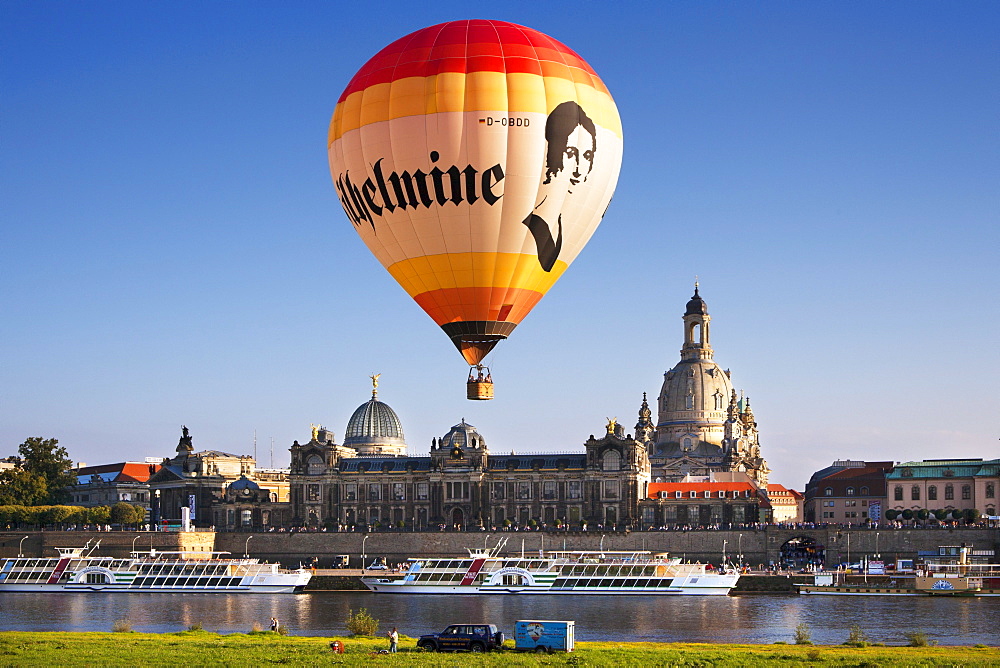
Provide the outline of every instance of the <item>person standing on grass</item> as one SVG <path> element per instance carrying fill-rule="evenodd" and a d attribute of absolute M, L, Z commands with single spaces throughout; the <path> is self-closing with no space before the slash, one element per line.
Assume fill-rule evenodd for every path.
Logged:
<path fill-rule="evenodd" d="M 277 632 L 279 627 L 279 623 L 276 617 L 272 617 L 270 620 L 270 630 L 273 632 Z"/>
<path fill-rule="evenodd" d="M 390 645 L 389 650 L 390 653 L 396 653 L 398 644 L 398 635 L 397 628 L 394 627 L 391 632 L 388 633 L 387 636 L 390 641 Z"/>

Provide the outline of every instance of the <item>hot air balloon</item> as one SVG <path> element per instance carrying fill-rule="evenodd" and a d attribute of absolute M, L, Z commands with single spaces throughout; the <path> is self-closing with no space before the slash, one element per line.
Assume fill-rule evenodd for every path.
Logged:
<path fill-rule="evenodd" d="M 447 334 L 470 366 L 468 398 L 492 399 L 494 386 L 484 359 L 498 342 L 508 337 L 569 266 L 593 234 L 611 200 L 620 170 L 623 143 L 620 117 L 609 91 L 593 69 L 570 48 L 538 31 L 503 21 L 462 19 L 415 31 L 383 48 L 357 72 L 339 98 L 328 132 L 329 167 L 341 205 L 363 242 L 404 289 Z"/>

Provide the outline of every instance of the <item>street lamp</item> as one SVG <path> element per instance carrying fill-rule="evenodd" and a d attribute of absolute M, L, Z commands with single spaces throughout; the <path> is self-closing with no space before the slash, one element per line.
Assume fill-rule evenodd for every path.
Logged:
<path fill-rule="evenodd" d="M 19 544 L 18 557 L 23 557 L 22 549 L 23 541 L 29 537 L 30 536 L 24 536 L 21 540 L 20 538 Z"/>
<path fill-rule="evenodd" d="M 600 545 L 600 551 L 602 554 L 603 557 L 603 540 L 604 542 L 605 535 L 603 535 L 601 536 Z"/>
<path fill-rule="evenodd" d="M 245 551 L 244 558 L 248 558 L 248 547 L 249 541 L 255 536 L 251 535 L 246 539 L 245 546 Z"/>
<path fill-rule="evenodd" d="M 135 544 L 137 540 L 141 537 L 141 534 L 137 534 L 134 538 L 133 540 L 131 552 L 134 553 L 135 551 Z"/>
<path fill-rule="evenodd" d="M 876 559 L 880 559 L 879 544 L 879 532 L 876 532 L 876 551 L 875 555 Z"/>
<path fill-rule="evenodd" d="M 726 560 L 726 547 L 728 542 L 725 538 L 723 541 L 722 558 L 722 567 L 725 568 Z"/>
<path fill-rule="evenodd" d="M 742 532 L 738 536 L 738 563 L 739 567 L 742 567 L 743 558 L 742 547 Z"/>
<path fill-rule="evenodd" d="M 370 536 L 366 534 L 363 538 L 362 545 L 362 570 L 364 573 L 366 561 L 365 543 Z"/>

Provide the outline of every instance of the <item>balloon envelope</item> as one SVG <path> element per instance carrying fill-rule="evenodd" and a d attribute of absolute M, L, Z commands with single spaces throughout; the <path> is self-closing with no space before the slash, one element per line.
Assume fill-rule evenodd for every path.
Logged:
<path fill-rule="evenodd" d="M 340 202 L 360 237 L 379 261 L 452 340 L 469 364 L 478 364 L 499 340 L 506 338 L 553 285 L 591 237 L 611 200 L 621 165 L 623 129 L 611 94 L 591 67 L 568 47 L 536 30 L 500 21 L 466 19 L 424 28 L 394 42 L 372 57 L 351 80 L 335 107 L 328 138 L 329 165 Z"/>

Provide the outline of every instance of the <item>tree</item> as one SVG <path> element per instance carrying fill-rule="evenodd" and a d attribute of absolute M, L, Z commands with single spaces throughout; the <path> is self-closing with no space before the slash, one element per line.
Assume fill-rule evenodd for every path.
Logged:
<path fill-rule="evenodd" d="M 948 515 L 948 511 L 945 509 L 938 509 L 933 512 L 934 516 L 937 520 L 942 521 L 946 519 Z"/>
<path fill-rule="evenodd" d="M 73 463 L 64 447 L 58 446 L 58 439 L 44 439 L 40 437 L 30 437 L 20 445 L 18 451 L 20 456 L 18 460 L 19 468 L 40 477 L 44 480 L 48 495 L 46 502 L 55 504 L 68 499 L 69 495 L 68 488 L 75 484 L 76 480 L 72 472 Z"/>
<path fill-rule="evenodd" d="M 930 512 L 926 509 L 921 509 L 917 511 L 917 518 L 920 520 L 926 520 L 930 517 Z"/>
<path fill-rule="evenodd" d="M 963 514 L 966 522 L 971 523 L 975 523 L 980 519 L 981 515 L 980 511 L 977 509 L 966 509 Z"/>
<path fill-rule="evenodd" d="M 110 516 L 112 523 L 121 525 L 122 527 L 135 525 L 137 523 L 135 520 L 136 514 L 134 505 L 122 501 L 115 504 L 110 510 Z"/>
<path fill-rule="evenodd" d="M 899 513 L 896 509 L 890 509 L 885 512 L 885 518 L 891 521 L 895 520 Z"/>
<path fill-rule="evenodd" d="M 914 514 L 912 510 L 910 509 L 904 509 L 902 512 L 902 516 L 904 520 L 909 520 L 913 519 Z"/>
<path fill-rule="evenodd" d="M 31 472 L 18 468 L 0 471 L 0 505 L 15 505 L 32 506 L 44 503 L 49 498 L 48 489 L 45 479 Z"/>

